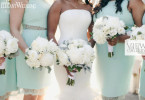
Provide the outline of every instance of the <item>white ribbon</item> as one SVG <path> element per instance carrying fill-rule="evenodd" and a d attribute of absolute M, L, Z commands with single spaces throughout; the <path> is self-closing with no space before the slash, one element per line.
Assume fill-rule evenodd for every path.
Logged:
<path fill-rule="evenodd" d="M 68 75 L 68 79 L 69 78 L 73 80 L 75 80 L 75 72 L 71 72 L 69 73 L 73 76 Z"/>
<path fill-rule="evenodd" d="M 5 69 L 6 63 L 4 61 L 3 63 L 0 67 L 0 69 Z"/>
<path fill-rule="evenodd" d="M 113 46 L 109 45 L 109 42 L 108 44 L 108 52 L 113 52 Z"/>

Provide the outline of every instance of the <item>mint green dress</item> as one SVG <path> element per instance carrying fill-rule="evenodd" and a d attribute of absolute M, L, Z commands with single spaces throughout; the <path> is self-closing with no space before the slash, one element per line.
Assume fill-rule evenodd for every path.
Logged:
<path fill-rule="evenodd" d="M 4 75 L 0 75 L 0 96 L 3 96 L 3 99 L 5 96 L 9 96 L 6 94 L 12 91 L 16 91 L 17 89 L 17 80 L 16 76 L 17 78 L 16 73 L 16 60 L 15 58 L 11 60 L 6 59 L 6 74 Z M 9 20 L 9 8 L 4 8 L 0 7 L 0 31 L 3 30 L 5 30 L 9 32 L 10 31 Z M 0 0 L 0 6 L 4 3 L 8 3 L 10 2 L 6 2 L 6 0 Z M 2 100 L 2 97 L 0 97 L 0 100 Z"/>
<path fill-rule="evenodd" d="M 140 96 L 140 100 L 145 100 L 145 60 L 143 60 L 142 68 L 141 71 L 140 84 L 140 91 L 139 92 Z M 145 15 L 144 13 L 143 19 L 143 21 L 142 19 L 144 26 L 145 24 Z"/>
<path fill-rule="evenodd" d="M 22 32 L 22 36 L 27 45 L 30 46 L 33 41 L 34 40 L 38 37 L 48 38 L 47 37 L 47 17 L 50 6 L 50 4 L 44 0 L 29 0 L 29 2 L 26 7 L 25 10 L 22 23 L 23 28 Z M 19 55 L 16 59 L 17 77 L 17 84 L 19 88 L 23 88 L 25 90 L 23 91 L 25 94 L 40 95 L 42 94 L 38 91 L 38 92 L 35 90 L 39 90 L 44 88 L 48 86 L 50 82 L 51 74 L 49 74 L 47 69 L 45 68 L 44 67 L 41 71 L 38 69 L 32 69 L 26 64 L 25 57 L 24 53 L 20 50 L 20 54 Z M 32 6 L 35 8 L 30 8 L 28 7 Z"/>
<path fill-rule="evenodd" d="M 124 43 L 119 43 L 115 46 L 114 47 L 114 53 L 115 55 L 111 58 L 108 57 L 108 50 L 107 41 L 104 45 L 96 44 L 96 66 L 95 66 L 97 73 L 97 77 L 99 80 L 98 82 L 100 86 L 102 95 L 103 96 L 103 100 L 124 100 L 122 99 L 118 99 L 121 98 L 126 94 L 127 94 L 129 89 L 131 76 L 132 74 L 132 69 L 134 61 L 134 57 L 132 56 L 125 56 L 125 47 Z M 134 24 L 131 13 L 127 10 L 128 0 L 124 0 L 122 3 L 122 12 L 115 13 L 116 11 L 115 1 L 110 1 L 107 6 L 106 6 L 101 10 L 103 11 L 98 12 L 97 15 L 94 16 L 94 23 L 96 19 L 97 18 L 108 15 L 112 16 L 117 17 L 124 21 L 127 26 L 132 27 Z"/>

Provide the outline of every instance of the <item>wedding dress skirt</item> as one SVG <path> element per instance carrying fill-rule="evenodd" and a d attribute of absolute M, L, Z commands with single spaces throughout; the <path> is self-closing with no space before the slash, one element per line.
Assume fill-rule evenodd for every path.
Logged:
<path fill-rule="evenodd" d="M 58 100 L 94 100 L 96 94 L 90 87 L 90 78 L 91 72 L 87 72 L 85 73 L 82 69 L 82 71 L 75 74 L 75 82 L 74 86 L 69 86 L 66 84 L 68 79 L 66 69 L 62 66 L 55 65 L 55 68 L 54 68 L 56 79 L 58 83 L 60 89 L 60 93 L 59 98 Z M 59 25 L 60 29 L 60 34 L 61 32 L 60 38 L 58 43 L 60 44 L 64 42 L 63 41 L 67 40 L 76 39 L 82 39 L 87 41 L 87 30 L 91 22 L 91 16 L 90 12 L 86 10 L 76 9 L 72 9 L 64 12 L 60 15 Z"/>

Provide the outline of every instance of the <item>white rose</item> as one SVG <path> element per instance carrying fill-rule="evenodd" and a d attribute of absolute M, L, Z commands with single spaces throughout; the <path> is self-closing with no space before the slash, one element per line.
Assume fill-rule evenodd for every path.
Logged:
<path fill-rule="evenodd" d="M 12 53 L 16 53 L 18 50 L 18 40 L 16 38 L 12 38 L 8 40 L 6 44 L 7 44 L 6 47 L 6 55 L 8 55 Z"/>
<path fill-rule="evenodd" d="M 48 67 L 48 66 L 52 66 L 53 64 L 53 59 L 54 61 L 53 56 L 53 55 L 49 53 L 45 54 L 43 54 L 40 59 L 40 62 L 41 66 Z"/>

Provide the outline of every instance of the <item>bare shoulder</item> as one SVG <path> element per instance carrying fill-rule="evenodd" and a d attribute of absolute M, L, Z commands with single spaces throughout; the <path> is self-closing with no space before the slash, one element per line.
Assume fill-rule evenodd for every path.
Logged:
<path fill-rule="evenodd" d="M 56 0 L 52 5 L 50 9 L 50 11 L 54 12 L 57 11 L 58 12 L 59 11 L 60 12 L 62 7 L 63 1 L 64 0 Z"/>
<path fill-rule="evenodd" d="M 143 7 L 143 4 L 142 0 L 129 0 L 129 7 L 132 8 Z"/>

